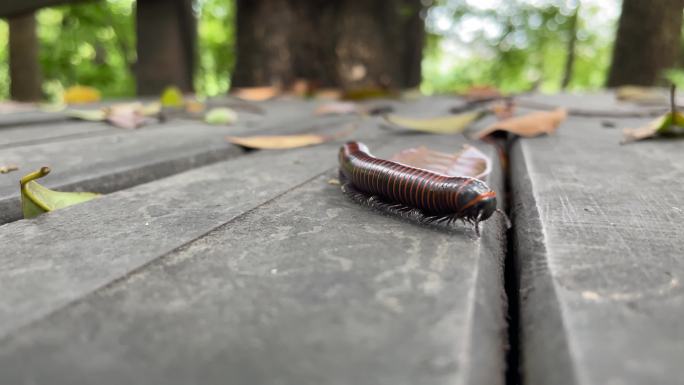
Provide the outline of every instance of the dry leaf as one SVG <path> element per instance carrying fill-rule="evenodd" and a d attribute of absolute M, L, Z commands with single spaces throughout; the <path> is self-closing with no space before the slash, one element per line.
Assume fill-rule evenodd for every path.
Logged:
<path fill-rule="evenodd" d="M 526 115 L 511 118 L 494 123 L 475 134 L 476 138 L 481 139 L 497 131 L 506 131 L 524 137 L 533 137 L 554 132 L 558 126 L 567 116 L 567 111 L 562 108 L 557 108 L 556 110 L 550 111 L 533 112 Z"/>
<path fill-rule="evenodd" d="M 496 99 L 502 97 L 501 93 L 496 87 L 489 85 L 475 85 L 477 86 L 472 86 L 463 94 L 464 98 L 468 101 L 480 101 L 491 100 Z"/>
<path fill-rule="evenodd" d="M 626 86 L 619 87 L 615 90 L 616 98 L 619 100 L 624 101 L 628 101 L 643 104 L 660 104 L 668 102 L 668 97 L 666 91 L 661 88 L 628 85 Z"/>
<path fill-rule="evenodd" d="M 407 129 L 435 134 L 450 134 L 461 133 L 471 124 L 483 116 L 483 112 L 479 111 L 475 111 L 460 114 L 434 118 L 413 118 L 403 117 L 396 115 L 387 115 L 384 117 L 386 121 L 394 125 Z"/>
<path fill-rule="evenodd" d="M 319 106 L 314 112 L 315 115 L 335 115 L 354 114 L 360 112 L 359 108 L 356 103 L 350 102 L 331 102 Z"/>
<path fill-rule="evenodd" d="M 646 139 L 658 136 L 679 136 L 684 135 L 684 114 L 677 112 L 673 114 L 670 112 L 652 121 L 648 124 L 646 126 L 634 129 L 630 128 L 623 129 L 624 138 L 622 144 Z"/>
<path fill-rule="evenodd" d="M 251 136 L 247 137 L 237 137 L 231 136 L 225 137 L 229 142 L 246 148 L 255 149 L 288 149 L 308 146 L 325 143 L 348 135 L 356 129 L 355 125 L 347 129 L 343 130 L 331 135 L 313 134 L 276 135 Z"/>
<path fill-rule="evenodd" d="M 0 174 L 5 174 L 14 171 L 18 170 L 20 168 L 16 165 L 8 165 L 4 166 L 0 166 Z"/>
<path fill-rule="evenodd" d="M 490 173 L 492 168 L 490 158 L 475 147 L 468 145 L 464 145 L 462 151 L 452 154 L 431 150 L 423 146 L 407 149 L 400 152 L 393 156 L 391 160 L 410 166 L 419 168 L 450 176 L 467 176 L 482 179 Z"/>
<path fill-rule="evenodd" d="M 64 92 L 63 97 L 64 103 L 71 104 L 75 104 L 90 103 L 100 101 L 101 97 L 100 92 L 96 89 L 92 87 L 82 86 L 78 85 L 67 88 Z"/>
<path fill-rule="evenodd" d="M 132 129 L 139 128 L 147 122 L 147 119 L 143 113 L 142 105 L 138 103 L 134 103 L 130 104 L 119 104 L 106 108 L 105 107 L 106 119 L 115 126 L 123 128 Z"/>
<path fill-rule="evenodd" d="M 510 100 L 502 102 L 493 104 L 490 109 L 499 120 L 503 120 L 508 119 L 513 117 L 515 112 L 515 103 Z"/>
<path fill-rule="evenodd" d="M 231 91 L 233 95 L 241 99 L 251 101 L 263 101 L 268 100 L 274 98 L 280 94 L 280 90 L 274 87 L 250 87 L 246 88 L 238 88 Z"/>
<path fill-rule="evenodd" d="M 125 103 L 117 104 L 99 109 L 93 110 L 80 110 L 72 109 L 65 111 L 66 115 L 73 118 L 90 121 L 108 121 L 113 125 L 118 127 L 131 129 L 139 127 L 149 122 L 148 116 L 158 115 L 161 106 L 157 103 L 146 105 L 135 103 Z"/>
<path fill-rule="evenodd" d="M 328 180 L 327 183 L 331 185 L 340 185 L 341 183 L 339 179 L 336 178 L 332 178 Z"/>
<path fill-rule="evenodd" d="M 322 88 L 324 89 L 318 88 L 313 95 L 314 99 L 329 100 L 336 100 L 341 99 L 343 93 L 340 89 L 332 88 Z"/>

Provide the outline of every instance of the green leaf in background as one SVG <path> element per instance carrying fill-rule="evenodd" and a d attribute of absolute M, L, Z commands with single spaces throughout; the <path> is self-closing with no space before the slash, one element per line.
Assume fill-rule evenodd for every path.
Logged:
<path fill-rule="evenodd" d="M 43 213 L 66 207 L 83 202 L 88 201 L 100 195 L 101 194 L 86 192 L 59 192 L 44 187 L 36 182 L 35 180 L 43 177 L 51 172 L 49 167 L 43 167 L 42 168 L 23 177 L 20 182 L 22 207 L 24 218 L 33 218 Z"/>
<path fill-rule="evenodd" d="M 233 124 L 238 121 L 238 116 L 236 112 L 230 108 L 224 107 L 217 107 L 219 108 L 214 108 L 208 111 L 205 116 L 205 122 L 209 124 L 216 125 L 228 125 Z"/>
<path fill-rule="evenodd" d="M 174 86 L 168 86 L 163 92 L 160 100 L 162 107 L 174 107 L 179 108 L 184 106 L 184 99 L 182 93 L 178 87 Z"/>
<path fill-rule="evenodd" d="M 432 118 L 412 118 L 395 115 L 385 115 L 385 120 L 395 126 L 401 127 L 406 129 L 435 134 L 450 134 L 461 133 L 471 124 L 481 118 L 485 113 L 481 111 L 469 112 L 454 115 Z"/>

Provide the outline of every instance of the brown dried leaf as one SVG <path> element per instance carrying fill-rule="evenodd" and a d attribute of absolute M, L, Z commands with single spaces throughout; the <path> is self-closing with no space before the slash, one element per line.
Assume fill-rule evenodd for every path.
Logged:
<path fill-rule="evenodd" d="M 668 113 L 650 122 L 645 126 L 638 128 L 627 128 L 623 130 L 624 137 L 621 144 L 647 139 L 658 136 L 667 137 L 684 136 L 684 114 L 677 112 L 673 114 L 669 111 Z"/>
<path fill-rule="evenodd" d="M 147 122 L 147 119 L 143 112 L 143 106 L 139 103 L 131 103 L 129 104 L 119 104 L 113 105 L 104 109 L 106 115 L 106 119 L 113 125 L 122 128 L 132 129 L 139 128 Z"/>
<path fill-rule="evenodd" d="M 475 85 L 477 86 L 472 86 L 463 94 L 464 98 L 468 101 L 478 101 L 491 100 L 496 99 L 502 97 L 501 93 L 496 87 L 489 85 Z"/>
<path fill-rule="evenodd" d="M 225 137 L 229 142 L 246 148 L 255 149 L 287 149 L 310 146 L 320 144 L 347 136 L 358 128 L 354 125 L 348 129 L 342 130 L 332 135 L 312 134 L 276 135 L 266 135 L 242 137 L 237 137 L 231 136 Z"/>
<path fill-rule="evenodd" d="M 567 118 L 567 111 L 562 108 L 557 108 L 556 110 L 550 111 L 533 112 L 526 115 L 510 118 L 494 123 L 475 134 L 476 138 L 481 139 L 497 131 L 506 131 L 524 137 L 533 137 L 545 134 L 553 133 L 561 122 Z"/>
<path fill-rule="evenodd" d="M 266 86 L 268 87 L 256 87 L 238 88 L 232 91 L 233 95 L 241 99 L 249 101 L 263 101 L 268 100 L 274 98 L 281 94 L 280 90 L 274 87 Z"/>
<path fill-rule="evenodd" d="M 490 173 L 492 168 L 490 158 L 475 147 L 468 145 L 464 145 L 463 150 L 452 154 L 435 151 L 422 146 L 403 150 L 392 157 L 391 160 L 410 166 L 419 168 L 450 176 L 467 176 L 482 179 Z"/>
<path fill-rule="evenodd" d="M 8 113 L 21 112 L 30 111 L 36 109 L 36 103 L 30 103 L 11 101 L 0 101 L 0 114 Z"/>
<path fill-rule="evenodd" d="M 355 114 L 361 112 L 357 104 L 352 102 L 331 102 L 324 104 L 320 105 L 314 112 L 315 115 L 336 115 Z"/>

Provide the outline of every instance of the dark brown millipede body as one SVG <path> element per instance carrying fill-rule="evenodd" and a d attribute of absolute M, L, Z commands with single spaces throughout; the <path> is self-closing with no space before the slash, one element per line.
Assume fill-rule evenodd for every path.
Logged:
<path fill-rule="evenodd" d="M 344 190 L 353 190 L 372 199 L 379 198 L 390 207 L 409 210 L 417 209 L 426 221 L 445 220 L 449 222 L 458 219 L 468 220 L 475 223 L 477 232 L 477 223 L 487 219 L 497 210 L 496 193 L 480 180 L 475 178 L 449 176 L 387 160 L 377 158 L 371 155 L 364 143 L 348 142 L 339 151 L 340 175 Z"/>

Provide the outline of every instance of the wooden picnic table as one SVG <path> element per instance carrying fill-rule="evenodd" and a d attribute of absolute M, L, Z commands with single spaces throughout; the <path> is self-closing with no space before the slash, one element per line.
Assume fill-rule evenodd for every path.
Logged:
<path fill-rule="evenodd" d="M 620 127 L 642 124 L 649 119 L 612 119 L 616 128 L 605 128 L 602 119 L 570 116 L 553 136 L 508 141 L 509 168 L 503 169 L 494 146 L 462 137 L 409 133 L 383 128 L 379 117 L 366 117 L 350 138 L 364 142 L 382 158 L 418 144 L 452 153 L 468 142 L 493 157 L 494 167 L 486 182 L 498 192 L 500 208 L 511 213 L 512 230 L 498 214 L 482 224 L 480 238 L 469 226 L 433 227 L 383 214 L 352 202 L 330 180 L 337 177 L 337 152 L 342 141 L 291 150 L 245 151 L 224 141 L 224 136 L 308 132 L 333 133 L 358 117 L 313 115 L 318 101 L 276 100 L 260 103 L 266 114 L 240 113 L 238 124 L 219 127 L 181 118 L 135 130 L 122 130 L 100 123 L 70 121 L 37 113 L 0 117 L 0 163 L 17 164 L 22 170 L 0 176 L 0 379 L 1 384 L 393 384 L 603 384 L 678 383 L 684 375 L 684 331 L 682 298 L 684 190 L 681 141 L 657 140 L 620 146 Z M 45 164 L 54 171 L 41 182 L 54 189 L 105 192 L 106 196 L 27 220 L 20 219 L 18 178 Z M 404 116 L 446 115 L 459 101 L 451 97 L 432 97 L 409 101 L 380 101 Z M 629 110 L 609 93 L 586 96 L 525 96 L 529 100 L 573 107 Z M 505 368 L 520 361 L 520 375 Z M 489 118 L 475 124 L 479 128 L 493 121 Z"/>

